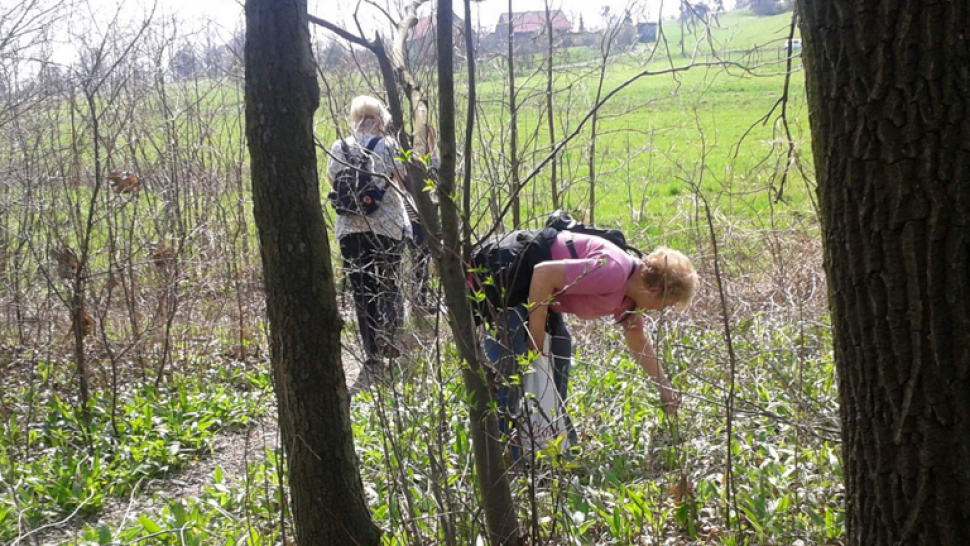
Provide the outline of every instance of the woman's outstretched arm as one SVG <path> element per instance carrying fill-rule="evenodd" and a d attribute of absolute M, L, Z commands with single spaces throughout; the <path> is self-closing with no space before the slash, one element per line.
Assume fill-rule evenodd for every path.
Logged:
<path fill-rule="evenodd" d="M 679 400 L 663 370 L 659 362 L 652 344 L 641 327 L 626 329 L 625 335 L 628 348 L 641 368 L 650 376 L 660 389 L 661 399 L 664 404 L 664 410 L 670 415 L 675 414 L 679 406 Z"/>

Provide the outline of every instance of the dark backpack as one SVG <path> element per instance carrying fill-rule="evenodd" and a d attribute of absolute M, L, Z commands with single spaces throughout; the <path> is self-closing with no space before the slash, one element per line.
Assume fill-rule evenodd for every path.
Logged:
<path fill-rule="evenodd" d="M 559 232 L 566 231 L 599 237 L 604 239 L 612 243 L 627 252 L 642 258 L 643 254 L 640 250 L 628 244 L 624 235 L 621 231 L 613 229 L 602 229 L 582 224 L 575 220 L 566 211 L 558 210 L 549 215 L 546 226 L 554 229 Z M 566 241 L 573 258 L 578 258 L 575 249 L 570 241 Z"/>
<path fill-rule="evenodd" d="M 641 252 L 627 243 L 624 234 L 617 230 L 606 230 L 584 225 L 574 220 L 565 212 L 560 210 L 550 214 L 545 228 L 537 230 L 517 230 L 504 235 L 495 235 L 481 242 L 473 249 L 472 256 L 470 283 L 474 293 L 484 295 L 476 297 L 480 313 L 486 313 L 491 309 L 513 308 L 527 302 L 534 267 L 540 263 L 551 259 L 551 247 L 560 232 L 579 233 L 603 238 L 628 252 L 641 256 Z M 578 259 L 578 254 L 570 237 L 566 245 L 574 259 Z"/>
<path fill-rule="evenodd" d="M 474 247 L 472 254 L 470 284 L 475 294 L 482 294 L 477 297 L 479 316 L 489 316 L 489 312 L 494 309 L 513 308 L 527 302 L 534 267 L 541 262 L 551 259 L 551 247 L 558 233 L 554 228 L 545 228 L 538 230 L 518 230 L 502 235 L 495 235 L 484 240 Z"/>
<path fill-rule="evenodd" d="M 328 196 L 335 211 L 338 215 L 354 215 L 363 216 L 370 215 L 378 209 L 386 191 L 386 183 L 378 177 L 371 174 L 372 168 L 371 155 L 381 138 L 375 136 L 366 144 L 365 151 L 358 146 L 348 147 L 345 141 L 341 140 L 346 165 L 337 173 L 334 182 L 334 188 Z"/>

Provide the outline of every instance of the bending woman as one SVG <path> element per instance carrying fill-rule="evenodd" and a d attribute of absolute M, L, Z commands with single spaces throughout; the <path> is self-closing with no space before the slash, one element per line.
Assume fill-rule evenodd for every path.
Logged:
<path fill-rule="evenodd" d="M 492 336 L 486 339 L 486 353 L 501 377 L 514 372 L 518 358 L 533 349 L 541 352 L 547 335 L 552 335 L 550 355 L 544 355 L 552 359 L 556 389 L 564 402 L 567 398 L 572 349 L 571 338 L 561 314 L 570 314 L 584 320 L 610 316 L 623 331 L 627 347 L 634 359 L 658 387 L 665 411 L 675 413 L 679 405 L 679 400 L 658 360 L 650 339 L 646 334 L 641 313 L 648 311 L 658 311 L 670 306 L 686 307 L 692 299 L 698 283 L 697 274 L 689 259 L 680 252 L 664 247 L 658 248 L 641 260 L 634 257 L 602 237 L 560 231 L 548 245 L 548 258 L 534 265 L 531 271 L 518 272 L 530 276 L 527 303 L 514 308 L 499 310 Z M 505 413 L 502 432 L 507 432 L 519 400 L 513 389 L 499 385 L 498 401 Z M 570 434 L 575 444 L 575 438 L 570 426 Z"/>

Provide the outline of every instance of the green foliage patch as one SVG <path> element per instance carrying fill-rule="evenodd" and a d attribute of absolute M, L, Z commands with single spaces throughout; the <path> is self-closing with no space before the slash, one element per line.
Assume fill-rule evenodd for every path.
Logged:
<path fill-rule="evenodd" d="M 151 386 L 138 387 L 132 392 L 122 393 L 112 414 L 112 393 L 99 390 L 92 394 L 89 407 L 90 423 L 86 426 L 75 400 L 58 393 L 40 393 L 27 386 L 5 389 L 3 404 L 23 409 L 21 415 L 33 415 L 35 419 L 25 422 L 14 415 L 4 420 L 0 433 L 0 467 L 6 487 L 0 490 L 0 540 L 16 537 L 23 524 L 30 527 L 75 513 L 82 515 L 99 513 L 108 498 L 122 496 L 141 482 L 168 474 L 196 461 L 207 453 L 215 434 L 224 428 L 243 425 L 264 412 L 267 383 L 266 376 L 251 374 L 242 379 L 249 387 L 242 391 L 202 377 L 182 379 L 157 390 Z M 64 374 L 53 364 L 39 362 L 36 380 L 45 385 L 53 374 Z"/>

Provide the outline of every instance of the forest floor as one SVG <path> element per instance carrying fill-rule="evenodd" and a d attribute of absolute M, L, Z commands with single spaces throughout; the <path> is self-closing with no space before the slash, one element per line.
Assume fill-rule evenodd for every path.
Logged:
<path fill-rule="evenodd" d="M 213 477 L 217 471 L 222 475 L 221 481 L 228 487 L 245 487 L 249 465 L 266 457 L 267 450 L 279 449 L 279 426 L 275 407 L 262 418 L 241 429 L 233 429 L 217 434 L 211 445 L 211 451 L 196 463 L 165 476 L 147 480 L 133 488 L 128 498 L 116 498 L 106 501 L 102 513 L 85 517 L 76 515 L 38 529 L 34 535 L 21 537 L 17 543 L 39 546 L 61 546 L 77 540 L 83 527 L 99 527 L 122 528 L 138 519 L 141 514 L 154 514 L 172 500 L 200 497 L 206 488 L 213 483 Z M 360 367 L 356 358 L 345 354 L 344 360 L 348 389 L 354 392 L 367 387 L 367 380 L 360 376 Z"/>
<path fill-rule="evenodd" d="M 249 489 L 250 466 L 266 459 L 268 453 L 280 448 L 280 433 L 275 404 L 270 400 L 266 401 L 271 406 L 262 417 L 240 428 L 229 428 L 215 435 L 206 454 L 193 463 L 170 473 L 137 483 L 126 497 L 108 498 L 99 514 L 80 515 L 77 510 L 65 518 L 45 525 L 13 541 L 10 545 L 57 546 L 73 544 L 82 539 L 81 534 L 85 528 L 124 528 L 139 520 L 142 515 L 154 515 L 174 500 L 201 498 L 205 490 L 216 482 L 227 489 Z M 342 358 L 348 389 L 352 396 L 369 388 L 374 378 L 361 374 L 359 350 L 356 343 L 344 347 Z M 418 338 L 417 334 L 406 335 L 402 343 L 406 347 L 413 348 Z"/>
<path fill-rule="evenodd" d="M 211 452 L 196 463 L 166 476 L 148 480 L 133 489 L 127 498 L 116 498 L 108 500 L 100 514 L 85 517 L 75 516 L 39 529 L 34 537 L 22 537 L 18 542 L 35 546 L 60 546 L 77 540 L 84 526 L 122 528 L 139 518 L 143 514 L 154 514 L 172 500 L 199 497 L 212 482 L 218 467 L 227 486 L 245 487 L 249 463 L 265 458 L 266 450 L 278 449 L 279 439 L 278 422 L 274 412 L 242 429 L 235 429 L 218 434 L 212 443 Z"/>

